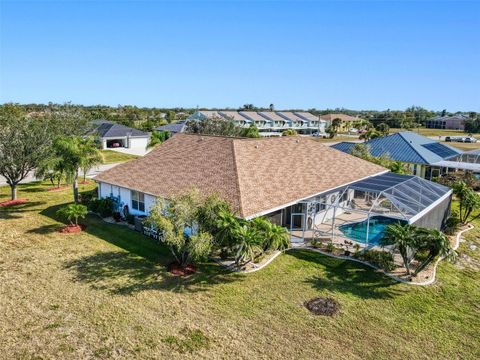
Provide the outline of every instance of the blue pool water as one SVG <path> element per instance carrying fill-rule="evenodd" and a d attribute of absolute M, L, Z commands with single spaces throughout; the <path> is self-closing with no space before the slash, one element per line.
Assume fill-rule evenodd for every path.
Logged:
<path fill-rule="evenodd" d="M 370 218 L 369 233 L 369 245 L 378 245 L 381 239 L 383 238 L 385 229 L 388 225 L 398 222 L 405 223 L 403 221 L 382 216 L 373 216 Z M 341 225 L 339 227 L 340 231 L 346 236 L 351 239 L 361 243 L 366 243 L 367 220 L 364 221 L 353 223 Z"/>

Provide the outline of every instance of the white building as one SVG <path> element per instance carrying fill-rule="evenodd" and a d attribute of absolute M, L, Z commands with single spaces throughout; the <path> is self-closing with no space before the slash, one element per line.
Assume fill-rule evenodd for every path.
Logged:
<path fill-rule="evenodd" d="M 234 121 L 237 126 L 244 127 L 248 127 L 253 124 L 259 129 L 260 135 L 267 136 L 272 136 L 279 135 L 285 130 L 292 129 L 301 134 L 311 134 L 316 133 L 325 134 L 326 121 L 319 118 L 319 117 L 307 112 L 269 111 L 256 112 L 254 111 L 197 111 L 186 120 L 196 120 L 200 121 L 206 119 L 213 119 L 230 120 Z"/>

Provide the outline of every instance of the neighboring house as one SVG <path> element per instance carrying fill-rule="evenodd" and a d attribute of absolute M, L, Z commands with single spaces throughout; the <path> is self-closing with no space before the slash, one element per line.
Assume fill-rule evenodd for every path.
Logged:
<path fill-rule="evenodd" d="M 302 134 L 325 133 L 326 121 L 320 119 L 316 116 L 308 112 L 268 111 L 254 112 L 256 111 L 197 111 L 186 119 L 201 121 L 205 119 L 222 119 L 233 120 L 237 126 L 244 127 L 248 127 L 253 124 L 259 129 L 260 135 L 265 136 L 278 136 L 284 131 L 288 129 L 293 129 Z"/>
<path fill-rule="evenodd" d="M 370 217 L 379 214 L 390 221 L 403 221 L 428 227 L 441 228 L 448 213 L 452 190 L 445 187 L 414 176 L 407 176 L 389 173 L 387 169 L 336 150 L 307 138 L 289 137 L 253 139 L 187 134 L 177 134 L 145 156 L 117 166 L 100 174 L 96 178 L 100 198 L 112 197 L 120 210 L 127 206 L 134 215 L 147 215 L 156 198 L 168 199 L 196 188 L 204 196 L 215 193 L 228 202 L 237 216 L 246 219 L 264 216 L 273 222 L 291 229 L 292 241 L 298 241 L 321 234 L 350 238 L 342 226 L 349 222 L 370 221 Z M 368 245 L 368 235 L 366 241 L 358 240 Z"/>
<path fill-rule="evenodd" d="M 322 116 L 321 114 L 320 119 L 326 121 L 329 126 L 332 124 L 333 120 L 338 119 L 341 121 L 339 128 L 339 132 L 348 132 L 350 128 L 355 128 L 355 123 L 362 119 L 359 119 L 361 118 L 351 116 L 346 114 L 336 113 L 331 113 L 323 115 Z"/>
<path fill-rule="evenodd" d="M 168 124 L 155 128 L 155 131 L 166 131 L 170 133 L 170 135 L 174 135 L 178 133 L 181 133 L 185 132 L 186 128 L 186 122 L 184 121 Z"/>
<path fill-rule="evenodd" d="M 464 152 L 446 144 L 441 143 L 413 132 L 405 131 L 373 139 L 363 143 L 369 146 L 372 156 L 387 156 L 393 160 L 409 164 L 410 169 L 412 174 L 428 179 L 437 177 L 450 171 L 454 171 L 458 169 L 465 170 L 473 170 L 470 165 L 467 166 L 465 162 L 455 160 Z M 349 154 L 357 143 L 347 142 L 341 142 L 331 146 L 339 150 Z"/>
<path fill-rule="evenodd" d="M 142 131 L 106 120 L 101 119 L 92 121 L 95 129 L 91 132 L 97 136 L 102 145 L 102 149 L 117 148 L 142 149 L 146 148 L 150 138 L 150 134 Z"/>
<path fill-rule="evenodd" d="M 465 128 L 465 121 L 468 120 L 468 117 L 461 114 L 450 116 L 436 116 L 427 120 L 426 123 L 426 128 L 442 129 L 461 130 L 463 131 Z"/>

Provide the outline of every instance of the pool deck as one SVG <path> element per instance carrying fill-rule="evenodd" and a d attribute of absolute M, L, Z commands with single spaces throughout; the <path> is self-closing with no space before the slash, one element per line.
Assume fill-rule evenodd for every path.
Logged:
<path fill-rule="evenodd" d="M 327 222 L 321 224 L 317 224 L 314 229 L 304 231 L 303 238 L 303 242 L 307 243 L 313 240 L 314 238 L 318 241 L 329 242 L 331 241 L 337 247 L 347 250 L 352 250 L 355 244 L 359 244 L 362 249 L 368 246 L 371 248 L 380 248 L 380 247 L 356 241 L 353 239 L 347 237 L 339 228 L 341 225 L 363 221 L 367 219 L 367 216 L 363 213 L 353 212 L 345 212 L 336 216 L 334 226 L 332 232 L 332 220 L 328 220 Z M 292 243 L 302 243 L 302 231 L 293 231 L 291 234 Z M 379 214 L 373 214 L 370 216 L 383 216 Z"/>

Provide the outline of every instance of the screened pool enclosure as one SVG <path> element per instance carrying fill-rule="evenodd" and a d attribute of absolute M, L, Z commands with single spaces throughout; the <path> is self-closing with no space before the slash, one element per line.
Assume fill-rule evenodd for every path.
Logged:
<path fill-rule="evenodd" d="M 365 179 L 305 200 L 288 208 L 282 210 L 282 223 L 290 229 L 292 242 L 303 242 L 307 240 L 327 240 L 347 244 L 355 242 L 362 246 L 374 246 L 379 244 L 387 225 L 397 222 L 413 224 L 424 227 L 441 229 L 449 213 L 451 197 L 451 191 L 448 187 L 414 176 L 386 173 Z"/>

